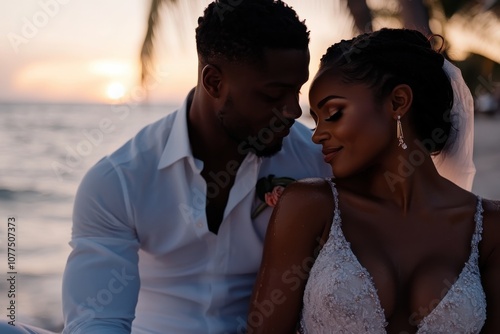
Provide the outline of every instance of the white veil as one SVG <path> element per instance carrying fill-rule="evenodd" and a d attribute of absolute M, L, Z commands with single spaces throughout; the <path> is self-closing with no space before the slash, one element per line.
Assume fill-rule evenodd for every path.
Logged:
<path fill-rule="evenodd" d="M 449 78 L 453 89 L 454 100 L 452 109 L 449 116 L 452 123 L 452 127 L 449 138 L 442 151 L 437 155 L 433 156 L 433 161 L 440 175 L 450 180 L 464 189 L 471 191 L 474 178 L 476 171 L 473 159 L 474 131 L 474 107 L 472 95 L 462 76 L 461 71 L 447 60 L 444 61 L 443 69 Z"/>

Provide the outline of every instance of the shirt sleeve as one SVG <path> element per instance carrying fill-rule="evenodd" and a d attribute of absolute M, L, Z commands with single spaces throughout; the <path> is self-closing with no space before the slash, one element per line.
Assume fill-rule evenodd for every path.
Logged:
<path fill-rule="evenodd" d="M 138 268 L 138 255 L 139 243 L 131 219 L 131 210 L 128 202 L 126 184 L 120 170 L 114 167 L 108 159 L 104 158 L 88 171 L 81 183 L 76 195 L 73 214 L 72 238 L 70 243 L 72 250 L 67 262 L 63 278 L 63 309 L 65 324 L 63 334 L 86 333 L 84 334 L 130 333 L 132 322 L 134 318 L 140 284 Z"/>

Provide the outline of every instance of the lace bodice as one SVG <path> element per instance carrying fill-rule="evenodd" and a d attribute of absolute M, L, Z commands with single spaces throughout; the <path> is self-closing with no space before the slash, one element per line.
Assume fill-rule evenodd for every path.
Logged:
<path fill-rule="evenodd" d="M 330 180 L 335 202 L 335 211 L 329 237 L 319 254 L 312 269 L 305 289 L 300 327 L 300 332 L 305 334 L 334 333 L 370 333 L 386 333 L 385 328 L 387 324 L 371 275 L 359 262 L 350 247 L 350 243 L 345 239 L 341 227 L 341 217 L 338 205 L 338 194 L 334 184 Z M 476 225 L 471 244 L 471 254 L 458 278 L 441 301 L 428 316 L 419 323 L 417 333 L 421 334 L 430 333 L 434 334 L 445 333 L 479 333 L 486 319 L 486 304 L 485 295 L 482 287 L 478 265 L 478 244 L 481 239 L 482 225 L 482 202 L 479 196 L 474 220 Z"/>

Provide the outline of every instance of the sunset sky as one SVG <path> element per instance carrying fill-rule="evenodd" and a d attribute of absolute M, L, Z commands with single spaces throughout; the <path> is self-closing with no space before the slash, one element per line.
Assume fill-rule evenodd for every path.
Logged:
<path fill-rule="evenodd" d="M 150 0 L 24 0 L 20 1 L 0 0 L 0 102 L 22 101 L 43 102 L 111 103 L 123 99 L 141 100 L 144 96 L 138 86 L 139 71 L 138 56 L 146 26 Z M 157 55 L 159 70 L 149 93 L 149 101 L 156 103 L 179 103 L 196 81 L 196 55 L 194 33 L 197 18 L 210 1 L 206 0 L 192 0 L 173 14 L 164 8 L 163 13 L 164 22 L 159 39 Z M 334 1 L 327 4 L 319 1 L 289 0 L 289 4 L 295 8 L 301 19 L 306 19 L 306 23 L 311 31 L 311 76 L 315 71 L 320 57 L 328 46 L 342 38 L 351 37 L 351 20 L 345 8 Z"/>

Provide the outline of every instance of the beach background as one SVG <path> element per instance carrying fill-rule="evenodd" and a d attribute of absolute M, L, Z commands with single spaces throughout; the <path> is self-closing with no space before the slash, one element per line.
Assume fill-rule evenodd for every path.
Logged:
<path fill-rule="evenodd" d="M 139 106 L 132 108 L 104 105 L 35 104 L 0 104 L 0 149 L 2 153 L 0 163 L 0 219 L 4 220 L 0 226 L 0 256 L 1 261 L 0 304 L 2 310 L 7 309 L 7 257 L 5 245 L 7 217 L 15 217 L 16 221 L 17 320 L 53 330 L 59 330 L 62 324 L 61 295 L 62 272 L 70 249 L 68 242 L 70 238 L 72 205 L 77 187 L 86 170 L 106 154 L 114 151 L 146 124 L 162 117 L 175 109 L 174 105 Z M 477 170 L 473 192 L 486 198 L 500 199 L 500 115 L 491 117 L 480 115 L 475 118 L 475 140 L 474 159 Z M 107 133 L 98 130 L 104 119 L 111 124 Z M 310 123 L 308 118 L 304 117 L 303 122 Z M 124 110 L 130 110 L 125 118 Z"/>
<path fill-rule="evenodd" d="M 194 47 L 194 29 L 197 18 L 208 1 L 195 1 L 169 14 L 159 36 L 157 73 L 145 91 L 138 83 L 139 73 L 137 58 L 144 32 L 149 1 L 121 0 L 96 1 L 26 0 L 19 2 L 0 0 L 0 163 L 0 287 L 0 319 L 7 320 L 8 295 L 7 223 L 9 218 L 15 218 L 16 236 L 15 264 L 16 278 L 16 320 L 58 332 L 62 327 L 61 292 L 62 273 L 70 250 L 71 216 L 75 192 L 85 172 L 102 157 L 118 148 L 144 126 L 168 114 L 178 107 L 196 80 L 196 55 Z M 315 70 L 321 54 L 334 42 L 352 36 L 352 21 L 344 7 L 338 1 L 326 2 L 289 0 L 311 30 L 311 75 Z M 472 192 L 487 198 L 500 199 L 500 113 L 488 115 L 479 112 L 475 118 L 474 160 L 477 170 Z M 483 81 L 482 89 L 472 88 L 474 98 L 499 85 L 494 76 L 474 74 Z M 307 107 L 307 83 L 300 100 L 305 112 L 300 121 L 312 126 Z"/>

